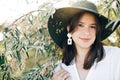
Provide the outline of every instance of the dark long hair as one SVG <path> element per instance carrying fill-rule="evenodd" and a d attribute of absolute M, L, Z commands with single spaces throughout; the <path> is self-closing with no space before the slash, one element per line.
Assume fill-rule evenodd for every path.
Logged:
<path fill-rule="evenodd" d="M 96 17 L 95 18 L 97 24 L 96 33 L 96 38 L 94 42 L 91 46 L 91 47 L 86 56 L 84 61 L 84 65 L 83 68 L 86 69 L 90 69 L 93 64 L 95 60 L 96 59 L 98 63 L 101 59 L 102 60 L 104 53 L 103 44 L 102 46 L 101 39 L 101 34 L 102 26 L 100 24 L 98 16 L 96 16 L 96 14 L 86 11 L 83 11 L 77 14 L 73 17 L 72 17 L 68 23 L 68 24 L 70 27 L 69 32 L 72 32 L 78 24 L 79 20 L 79 18 L 80 18 L 86 13 L 92 14 Z M 74 43 L 74 41 L 72 45 L 67 45 L 67 39 L 64 43 L 63 48 L 63 53 L 62 62 L 66 64 L 66 65 L 70 65 L 71 62 L 75 57 L 77 53 L 77 51 Z"/>

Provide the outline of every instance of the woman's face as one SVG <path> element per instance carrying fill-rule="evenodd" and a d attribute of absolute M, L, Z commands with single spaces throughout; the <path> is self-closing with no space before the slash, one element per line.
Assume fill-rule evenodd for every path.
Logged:
<path fill-rule="evenodd" d="M 76 46 L 77 47 L 86 48 L 90 48 L 90 46 L 94 43 L 96 36 L 96 26 L 97 28 L 95 19 L 94 15 L 86 13 L 79 19 L 79 23 L 78 24 L 72 32 L 72 34 L 71 32 L 72 38 Z"/>

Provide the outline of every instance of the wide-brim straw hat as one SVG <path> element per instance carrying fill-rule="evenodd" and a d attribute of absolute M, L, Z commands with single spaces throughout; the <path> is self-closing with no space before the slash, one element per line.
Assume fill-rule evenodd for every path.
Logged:
<path fill-rule="evenodd" d="M 95 6 L 96 5 L 88 1 L 80 1 L 78 2 L 77 2 L 67 7 L 60 8 L 56 10 L 57 11 L 53 14 L 54 15 L 50 17 L 48 21 L 48 30 L 50 34 L 50 35 L 54 41 L 58 46 L 62 48 L 63 46 L 64 41 L 67 39 L 67 28 L 66 28 L 68 24 L 69 19 L 79 12 L 84 10 L 85 11 L 89 11 L 97 15 L 99 19 L 100 23 L 103 28 L 101 34 L 101 40 L 104 40 L 106 38 L 119 26 L 120 22 L 119 20 L 117 23 L 113 22 L 111 22 L 111 20 L 102 15 L 98 13 L 97 7 Z M 112 27 L 113 25 L 114 27 L 114 28 Z"/>

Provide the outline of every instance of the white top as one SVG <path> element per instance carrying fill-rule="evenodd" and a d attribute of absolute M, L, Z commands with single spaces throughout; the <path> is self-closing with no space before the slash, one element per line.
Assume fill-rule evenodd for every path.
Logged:
<path fill-rule="evenodd" d="M 106 55 L 100 62 L 96 63 L 96 60 L 93 65 L 89 71 L 87 76 L 85 80 L 120 80 L 120 48 L 108 46 L 104 46 L 105 53 Z M 69 72 L 71 77 L 72 77 L 72 80 L 80 80 L 77 70 L 75 60 L 74 63 L 71 65 L 67 66 L 63 63 L 60 62 L 56 69 L 54 70 L 57 71 L 61 69 L 64 69 L 68 71 Z"/>

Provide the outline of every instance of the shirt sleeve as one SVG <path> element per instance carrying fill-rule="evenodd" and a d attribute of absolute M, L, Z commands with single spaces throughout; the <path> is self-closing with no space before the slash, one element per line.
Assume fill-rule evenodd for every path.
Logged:
<path fill-rule="evenodd" d="M 115 79 L 113 80 L 120 80 L 120 48 L 118 48 L 116 47 L 113 51 L 113 53 L 117 53 L 116 54 L 114 58 L 116 62 L 115 63 Z"/>
<path fill-rule="evenodd" d="M 113 75 L 114 75 L 113 79 L 116 80 L 120 80 L 120 48 L 116 47 L 109 47 L 108 50 L 108 54 L 110 57 L 111 63 L 113 66 Z"/>
<path fill-rule="evenodd" d="M 54 74 L 55 73 L 62 69 L 61 65 L 62 63 L 63 62 L 59 61 L 57 66 L 54 70 Z"/>

